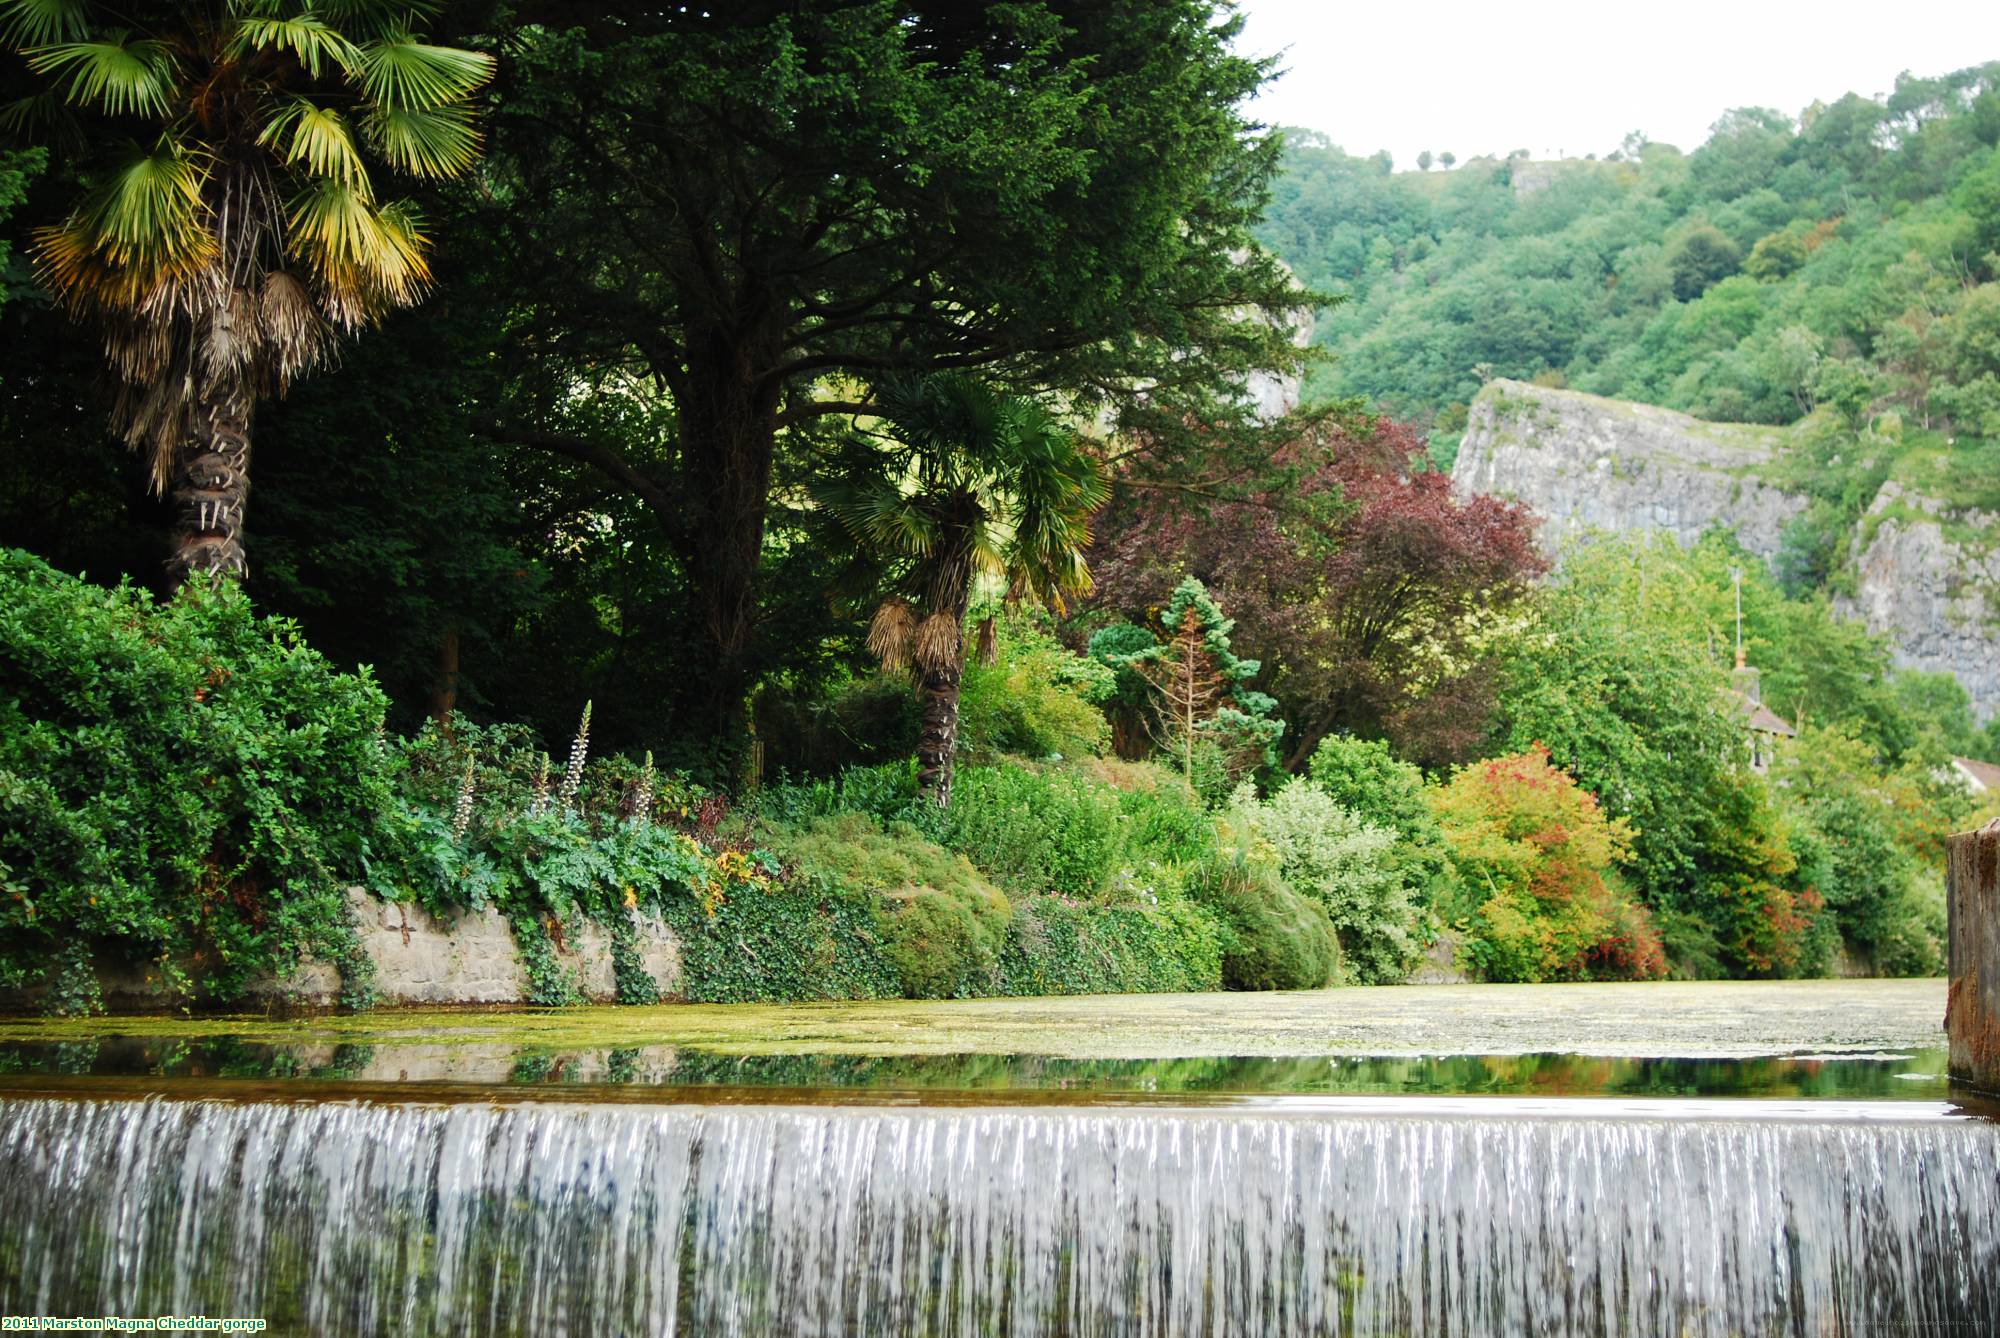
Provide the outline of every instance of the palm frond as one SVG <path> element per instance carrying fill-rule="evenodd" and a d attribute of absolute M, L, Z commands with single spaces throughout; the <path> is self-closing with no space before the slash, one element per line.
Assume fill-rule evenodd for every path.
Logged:
<path fill-rule="evenodd" d="M 403 31 L 412 16 L 431 17 L 444 7 L 439 0 L 317 0 L 313 9 L 346 31 L 365 30 L 371 35 Z"/>
<path fill-rule="evenodd" d="M 313 13 L 288 16 L 265 14 L 242 15 L 236 18 L 227 49 L 232 58 L 273 47 L 291 51 L 312 78 L 320 78 L 323 69 L 331 67 L 347 72 L 357 71 L 361 63 L 360 49 L 347 37 Z"/>
<path fill-rule="evenodd" d="M 179 445 L 185 440 L 189 425 L 190 396 L 186 392 L 187 374 L 184 367 L 169 367 L 160 375 L 144 382 L 122 382 L 112 408 L 112 417 L 128 447 L 148 457 L 150 484 L 155 493 L 165 495 L 177 462 Z"/>
<path fill-rule="evenodd" d="M 289 217 L 290 248 L 303 259 L 321 286 L 323 306 L 334 323 L 348 329 L 358 328 L 390 308 L 414 303 L 429 283 L 429 271 L 423 255 L 425 242 L 415 210 L 401 203 L 377 207 L 363 193 L 337 181 L 322 178 L 294 199 Z"/>
<path fill-rule="evenodd" d="M 914 556 L 925 556 L 935 547 L 939 532 L 936 518 L 916 499 L 906 495 L 891 480 L 880 477 L 852 477 L 830 481 L 816 488 L 813 496 L 863 543 L 887 551 Z"/>
<path fill-rule="evenodd" d="M 256 303 L 253 295 L 239 287 L 231 287 L 198 330 L 197 347 L 200 374 L 207 382 L 218 383 L 248 371 L 254 364 L 259 348 Z"/>
<path fill-rule="evenodd" d="M 52 143 L 67 152 L 78 151 L 86 142 L 81 124 L 55 89 L 48 88 L 39 93 L 13 101 L 0 108 L 0 132 L 17 140 Z"/>
<path fill-rule="evenodd" d="M 933 468 L 955 462 L 957 457 L 983 462 L 992 455 L 1006 436 L 1007 400 L 972 377 L 960 373 L 943 373 L 923 378 L 889 378 L 876 388 L 884 416 L 895 436 Z"/>
<path fill-rule="evenodd" d="M 36 47 L 26 52 L 29 66 L 37 73 L 68 83 L 64 92 L 69 103 L 91 107 L 111 115 L 162 116 L 169 110 L 176 88 L 176 69 L 172 48 L 162 41 L 132 38 L 129 31 L 111 31 L 101 40 L 68 42 Z"/>
<path fill-rule="evenodd" d="M 964 648 L 964 631 L 959 619 L 945 610 L 928 614 L 917 626 L 912 649 L 913 662 L 921 669 L 934 672 L 950 669 L 962 663 Z"/>
<path fill-rule="evenodd" d="M 322 363 L 331 351 L 332 335 L 303 285 L 291 273 L 275 270 L 266 276 L 258 298 L 258 326 L 277 388 L 282 394 L 292 379 Z"/>
<path fill-rule="evenodd" d="M 0 42 L 16 50 L 50 45 L 65 40 L 80 39 L 88 30 L 87 5 L 81 0 L 0 0 Z"/>
<path fill-rule="evenodd" d="M 267 146 L 282 146 L 282 158 L 286 165 L 303 167 L 310 175 L 336 181 L 369 197 L 372 193 L 364 164 L 347 121 L 337 111 L 302 97 L 290 98 L 260 133 L 258 142 Z"/>
<path fill-rule="evenodd" d="M 894 672 L 907 667 L 917 622 L 913 608 L 908 601 L 898 597 L 890 597 L 878 607 L 871 621 L 866 641 L 867 648 L 887 670 Z"/>
<path fill-rule="evenodd" d="M 437 179 L 459 176 L 472 168 L 479 158 L 481 138 L 468 107 L 449 105 L 425 109 L 378 107 L 363 124 L 375 150 L 392 166 L 416 176 Z"/>
<path fill-rule="evenodd" d="M 216 249 L 201 196 L 207 173 L 205 162 L 171 139 L 163 139 L 151 152 L 134 149 L 134 156 L 61 225 L 38 232 L 35 243 L 44 284 L 60 299 L 76 308 L 135 310 L 157 298 L 156 289 L 193 276 L 211 265 Z"/>
<path fill-rule="evenodd" d="M 495 60 L 487 53 L 421 43 L 403 34 L 393 38 L 369 43 L 360 48 L 361 83 L 366 97 L 381 109 L 424 110 L 463 100 L 491 78 Z"/>

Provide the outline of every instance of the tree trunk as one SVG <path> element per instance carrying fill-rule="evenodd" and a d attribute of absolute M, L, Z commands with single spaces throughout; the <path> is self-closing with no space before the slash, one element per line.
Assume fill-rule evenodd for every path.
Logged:
<path fill-rule="evenodd" d="M 950 804 L 955 771 L 955 753 L 958 730 L 960 693 L 963 671 L 961 664 L 919 672 L 919 684 L 923 699 L 918 751 L 918 794 L 929 796 L 943 808 Z"/>
<path fill-rule="evenodd" d="M 243 578 L 248 568 L 241 536 L 249 484 L 250 432 L 254 398 L 248 376 L 239 371 L 216 377 L 198 377 L 188 436 L 181 446 L 172 485 L 173 527 L 169 579 L 175 589 L 191 579 L 214 585 Z"/>
<path fill-rule="evenodd" d="M 452 623 L 447 625 L 441 636 L 437 660 L 437 672 L 433 687 L 432 715 L 441 727 L 450 727 L 458 696 L 460 677 L 460 634 L 458 624 Z"/>
<path fill-rule="evenodd" d="M 926 623 L 940 615 L 949 621 L 949 654 L 941 661 L 927 661 L 921 636 L 915 660 L 917 681 L 923 700 L 917 753 L 919 795 L 928 794 L 942 807 L 949 807 L 954 779 L 960 696 L 965 663 L 963 629 L 969 607 L 974 570 L 973 535 L 981 514 L 977 495 L 966 491 L 953 498 L 945 509 L 938 551 L 932 559 L 925 584 Z"/>
<path fill-rule="evenodd" d="M 683 550 L 714 658 L 702 683 L 701 725 L 712 730 L 724 757 L 741 757 L 748 739 L 748 694 L 754 684 L 760 567 L 775 445 L 777 400 L 775 393 L 758 389 L 753 369 L 775 360 L 777 348 L 763 348 L 733 332 L 718 332 L 690 347 L 687 381 L 677 396 L 683 464 L 692 517 Z"/>

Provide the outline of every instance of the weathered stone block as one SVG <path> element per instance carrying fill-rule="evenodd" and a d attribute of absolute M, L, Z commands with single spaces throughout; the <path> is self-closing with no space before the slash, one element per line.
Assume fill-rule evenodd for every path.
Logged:
<path fill-rule="evenodd" d="M 1989 1091 L 2000 1092 L 2000 818 L 1975 831 L 1949 837 L 1947 883 L 1950 982 L 1945 1022 L 1949 1043 L 1949 1066 L 1953 1078 Z"/>
<path fill-rule="evenodd" d="M 363 949 L 375 964 L 377 994 L 383 1004 L 523 1003 L 528 999 L 529 980 L 510 924 L 493 908 L 435 918 L 418 905 L 378 901 L 360 888 L 350 888 L 349 895 L 360 929 Z M 579 979 L 585 998 L 592 1002 L 615 1002 L 617 995 L 610 933 L 605 927 L 586 920 L 574 927 L 556 958 Z M 678 940 L 657 917 L 638 917 L 639 958 L 665 998 L 679 989 L 680 960 Z"/>

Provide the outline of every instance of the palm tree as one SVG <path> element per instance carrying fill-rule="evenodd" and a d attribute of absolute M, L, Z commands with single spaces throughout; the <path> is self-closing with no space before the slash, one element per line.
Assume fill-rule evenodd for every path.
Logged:
<path fill-rule="evenodd" d="M 860 541 L 891 560 L 899 591 L 883 601 L 872 618 L 867 645 L 888 670 L 909 667 L 924 701 L 917 754 L 919 788 L 943 807 L 951 802 L 960 690 L 966 656 L 965 623 L 976 578 L 983 572 L 1005 585 L 1009 600 L 1031 599 L 1061 608 L 1064 596 L 1088 590 L 1089 518 L 1106 499 L 1106 478 L 1074 435 L 1033 402 L 995 392 L 962 375 L 944 374 L 917 381 L 891 382 L 877 391 L 881 430 L 851 435 L 832 478 L 818 496 Z M 980 630 L 982 653 L 991 654 L 994 633 L 990 617 Z"/>
<path fill-rule="evenodd" d="M 154 488 L 175 500 L 171 579 L 218 582 L 243 575 L 242 524 L 248 486 L 251 422 L 256 403 L 327 360 L 336 339 L 418 299 L 429 282 L 423 221 L 408 202 L 378 200 L 367 157 L 421 180 L 456 177 L 474 166 L 481 146 L 469 99 L 494 71 L 490 55 L 422 43 L 408 25 L 437 4 L 421 0 L 221 0 L 156 7 L 152 26 L 138 27 L 118 9 L 81 0 L 0 0 L 0 37 L 44 83 L 41 91 L 0 111 L 0 125 L 80 151 L 85 193 L 64 221 L 35 236 L 39 277 L 76 318 L 94 320 L 118 386 L 112 421 L 129 446 L 148 455 Z"/>

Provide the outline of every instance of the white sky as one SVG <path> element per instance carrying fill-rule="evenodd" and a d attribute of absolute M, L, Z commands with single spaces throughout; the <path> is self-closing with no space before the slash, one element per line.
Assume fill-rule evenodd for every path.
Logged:
<path fill-rule="evenodd" d="M 1537 157 L 1609 152 L 1632 130 L 1691 151 L 1722 112 L 1737 106 L 1770 106 L 1794 116 L 1816 98 L 1887 93 L 1901 70 L 1929 76 L 2000 58 L 2000 0 L 1733 0 L 1493 0 L 1489 3 L 1344 3 L 1340 0 L 1239 0 L 1248 22 L 1238 48 L 1249 54 L 1281 54 L 1287 71 L 1252 106 L 1259 120 L 1323 131 L 1351 154 L 1390 150 L 1398 168 L 1413 168 L 1419 150 L 1454 151 L 1460 160 L 1527 147 Z"/>

